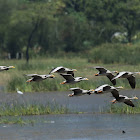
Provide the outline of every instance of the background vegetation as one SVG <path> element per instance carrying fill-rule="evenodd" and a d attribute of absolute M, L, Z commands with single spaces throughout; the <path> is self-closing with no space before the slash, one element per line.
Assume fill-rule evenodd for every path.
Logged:
<path fill-rule="evenodd" d="M 35 73 L 42 74 L 48 74 L 51 69 L 57 66 L 63 66 L 78 69 L 76 76 L 83 76 L 89 78 L 90 81 L 84 81 L 75 85 L 84 88 L 94 88 L 104 83 L 110 83 L 107 78 L 98 78 L 92 75 L 98 71 L 89 68 L 97 65 L 101 65 L 112 70 L 125 71 L 123 70 L 135 71 L 139 71 L 140 64 L 139 63 L 140 57 L 139 53 L 140 49 L 140 1 L 138 0 L 88 0 L 24 0 L 0 0 L 0 51 L 1 65 L 12 65 L 16 66 L 16 69 L 0 73 L 1 79 L 0 81 L 1 85 L 6 85 L 8 91 L 16 91 L 16 87 L 24 91 L 42 91 L 67 90 L 73 85 L 65 85 L 65 86 L 58 84 L 64 79 L 58 75 L 56 75 L 56 79 L 48 79 L 39 83 L 26 83 L 27 77 L 22 76 L 25 74 Z M 27 64 L 22 60 L 8 60 L 4 61 L 7 56 L 11 56 L 11 58 L 16 58 L 17 52 L 22 53 L 24 58 L 26 58 Z M 118 80 L 118 85 L 122 85 L 129 88 L 126 80 Z M 136 87 L 140 87 L 138 83 Z M 136 82 L 139 82 L 138 77 Z"/>
<path fill-rule="evenodd" d="M 139 45 L 133 47 L 133 43 L 138 43 L 140 35 L 139 36 L 140 26 L 140 1 L 138 0 L 98 0 L 32 0 L 0 0 L 1 5 L 0 6 L 0 52 L 1 52 L 0 56 L 3 58 L 7 57 L 7 53 L 11 53 L 11 58 L 15 58 L 17 52 L 23 53 L 28 63 L 29 59 L 38 55 L 47 56 L 45 55 L 58 56 L 65 55 L 72 52 L 80 54 L 89 57 L 89 53 L 91 54 L 90 61 L 101 62 L 106 63 L 123 62 L 127 62 L 131 64 L 135 63 L 139 57 L 138 55 Z M 137 56 L 132 60 L 127 60 L 126 55 L 132 55 Z M 129 43 L 129 46 L 127 45 L 122 46 L 125 43 Z M 106 51 L 107 51 L 105 55 L 100 54 Z M 111 55 L 108 59 L 108 52 Z M 119 50 L 121 55 L 118 57 Z M 116 45 L 116 41 L 117 43 L 122 43 Z M 122 59 L 121 56 L 125 56 Z M 97 56 L 99 54 L 101 55 Z"/>

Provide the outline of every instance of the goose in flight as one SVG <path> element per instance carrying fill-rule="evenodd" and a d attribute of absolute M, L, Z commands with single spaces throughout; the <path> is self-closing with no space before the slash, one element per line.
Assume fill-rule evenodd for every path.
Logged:
<path fill-rule="evenodd" d="M 63 73 L 70 74 L 74 77 L 74 72 L 78 70 L 74 69 L 71 69 L 61 66 L 59 67 L 57 67 L 51 70 L 49 74 L 54 73 L 65 74 Z"/>
<path fill-rule="evenodd" d="M 107 84 L 104 84 L 104 85 L 97 87 L 94 91 L 95 94 L 105 93 L 109 92 L 113 93 L 111 92 L 118 92 L 118 88 L 119 89 L 123 89 L 123 87 L 122 86 L 118 87 L 111 86 Z M 119 94 L 120 93 L 118 93 L 118 94 Z"/>
<path fill-rule="evenodd" d="M 114 103 L 113 104 L 117 102 L 122 102 L 126 104 L 127 105 L 132 106 L 130 107 L 135 107 L 135 106 L 131 100 L 138 99 L 138 97 L 134 96 L 136 97 L 128 98 L 127 96 L 119 95 L 119 94 L 114 92 L 112 95 L 116 98 L 110 102 Z"/>
<path fill-rule="evenodd" d="M 89 90 L 85 90 L 78 87 L 74 88 L 71 88 L 69 89 L 73 91 L 73 93 L 68 95 L 69 97 L 78 96 L 85 95 L 86 94 L 90 95 L 92 91 L 95 91 L 93 89 Z"/>
<path fill-rule="evenodd" d="M 24 76 L 26 76 L 32 77 L 32 78 L 27 80 L 26 82 L 39 81 L 46 80 L 44 79 L 50 78 L 54 78 L 56 76 L 52 75 L 44 75 L 32 74 L 28 74 Z"/>
<path fill-rule="evenodd" d="M 16 67 L 12 66 L 0 66 L 0 71 L 2 71 L 12 69 Z"/>
<path fill-rule="evenodd" d="M 114 77 L 113 73 L 119 73 L 116 71 L 112 71 L 112 72 L 108 70 L 103 67 L 93 67 L 95 68 L 99 71 L 96 75 L 95 73 L 95 76 L 107 76 L 114 86 L 115 84 L 116 86 L 116 80 L 114 80 L 116 79 L 112 80 L 115 76 Z"/>
<path fill-rule="evenodd" d="M 127 78 L 127 80 L 128 80 L 130 85 L 132 89 L 134 89 L 136 85 L 135 76 L 133 75 L 138 74 L 140 74 L 140 72 L 130 72 L 122 71 L 124 72 L 120 72 L 111 80 L 114 80 L 118 78 Z"/>
<path fill-rule="evenodd" d="M 75 78 L 70 74 L 59 74 L 66 80 L 59 84 L 64 84 L 68 83 L 73 84 L 84 80 L 88 80 L 88 78 L 79 77 L 75 77 Z"/>

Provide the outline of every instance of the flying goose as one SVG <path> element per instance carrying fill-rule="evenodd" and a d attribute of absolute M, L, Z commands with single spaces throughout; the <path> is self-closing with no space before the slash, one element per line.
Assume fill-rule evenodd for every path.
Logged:
<path fill-rule="evenodd" d="M 74 88 L 71 88 L 69 89 L 73 91 L 73 93 L 68 95 L 69 97 L 78 96 L 85 95 L 86 94 L 90 95 L 93 90 L 92 89 L 90 90 L 85 90 L 78 87 Z"/>
<path fill-rule="evenodd" d="M 127 78 L 127 80 L 128 80 L 130 85 L 132 89 L 134 89 L 136 84 L 135 77 L 134 75 L 136 74 L 140 74 L 140 72 L 132 72 L 122 71 L 124 72 L 120 72 L 111 80 L 114 80 L 118 78 Z"/>
<path fill-rule="evenodd" d="M 75 77 L 75 78 L 70 74 L 59 74 L 65 79 L 67 80 L 65 81 L 64 81 L 61 83 L 59 84 L 64 84 L 68 83 L 73 84 L 84 80 L 88 80 L 88 78 L 79 77 Z"/>
<path fill-rule="evenodd" d="M 26 76 L 32 77 L 32 78 L 27 80 L 26 82 L 39 81 L 46 80 L 44 79 L 50 78 L 54 78 L 56 76 L 52 75 L 44 75 L 32 74 L 28 74 L 24 76 Z"/>
<path fill-rule="evenodd" d="M 136 107 L 135 106 L 132 102 L 131 100 L 138 99 L 136 96 L 131 98 L 126 97 L 128 96 L 119 95 L 119 94 L 114 92 L 112 95 L 116 98 L 110 102 L 114 103 L 113 104 L 117 102 L 122 102 L 132 107 Z"/>
<path fill-rule="evenodd" d="M 16 67 L 12 66 L 0 66 L 0 71 L 8 70 Z"/>
<path fill-rule="evenodd" d="M 121 87 L 116 87 L 108 85 L 109 84 L 105 84 L 101 86 L 100 86 L 95 89 L 93 93 L 97 94 L 111 92 L 111 93 L 114 92 L 118 92 L 118 88 L 119 89 L 120 89 L 124 88 L 120 86 Z M 119 94 L 120 93 L 118 93 L 118 94 Z"/>
<path fill-rule="evenodd" d="M 78 71 L 75 69 L 71 69 L 61 66 L 59 67 L 57 67 L 51 70 L 49 74 L 54 73 L 64 74 L 64 73 L 68 74 L 72 74 L 73 78 L 74 76 L 74 71 Z"/>
<path fill-rule="evenodd" d="M 114 80 L 116 79 L 112 80 L 115 76 L 114 77 L 113 73 L 119 73 L 116 71 L 112 71 L 112 72 L 108 70 L 103 67 L 93 67 L 95 68 L 99 71 L 96 75 L 95 73 L 95 76 L 107 76 L 114 86 L 115 84 L 116 86 L 116 80 Z"/>

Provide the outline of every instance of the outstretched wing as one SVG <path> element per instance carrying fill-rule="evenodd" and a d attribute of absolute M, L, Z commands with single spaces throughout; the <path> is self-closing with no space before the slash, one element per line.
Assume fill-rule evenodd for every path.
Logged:
<path fill-rule="evenodd" d="M 57 67 L 51 70 L 49 74 L 57 72 L 60 72 L 60 74 L 62 70 L 63 71 L 66 69 L 64 67 L 60 66 L 61 67 Z"/>
<path fill-rule="evenodd" d="M 71 88 L 69 89 L 73 91 L 75 95 L 79 93 L 82 93 L 82 90 L 79 88 Z"/>
<path fill-rule="evenodd" d="M 106 91 L 110 89 L 111 88 L 108 84 L 107 86 L 103 87 L 103 91 Z"/>
<path fill-rule="evenodd" d="M 116 86 L 116 80 L 114 80 L 116 79 L 112 80 L 115 76 L 114 75 L 110 73 L 108 76 L 107 74 L 107 76 L 114 86 L 115 84 Z"/>
<path fill-rule="evenodd" d="M 25 74 L 25 76 L 33 77 L 38 76 L 38 74 Z"/>
<path fill-rule="evenodd" d="M 75 80 L 73 76 L 70 74 L 59 74 L 65 79 L 67 80 L 65 81 L 74 81 Z"/>
<path fill-rule="evenodd" d="M 131 102 L 133 101 L 127 100 L 125 100 L 124 103 L 130 106 L 135 107 L 135 105 Z"/>
<path fill-rule="evenodd" d="M 94 67 L 101 73 L 106 73 L 107 71 L 108 70 L 103 67 Z"/>
<path fill-rule="evenodd" d="M 134 90 L 136 83 L 135 78 L 132 74 L 132 76 L 127 78 L 132 89 L 133 88 Z"/>
<path fill-rule="evenodd" d="M 119 78 L 128 74 L 127 72 L 119 72 L 112 80 Z"/>
<path fill-rule="evenodd" d="M 112 91 L 111 92 L 114 98 L 115 97 L 117 100 L 119 97 L 119 93 L 117 89 L 115 89 Z"/>
<path fill-rule="evenodd" d="M 74 72 L 72 71 L 68 71 L 67 74 L 71 74 L 74 78 Z"/>

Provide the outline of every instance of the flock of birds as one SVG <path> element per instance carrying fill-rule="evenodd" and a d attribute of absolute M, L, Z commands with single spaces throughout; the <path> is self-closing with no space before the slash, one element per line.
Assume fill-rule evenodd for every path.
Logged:
<path fill-rule="evenodd" d="M 89 95 L 94 93 L 95 94 L 99 94 L 104 93 L 111 92 L 114 99 L 111 101 L 113 104 L 117 102 L 122 102 L 132 107 L 136 107 L 135 106 L 131 100 L 135 99 L 139 99 L 135 96 L 131 98 L 119 94 L 119 90 L 117 89 L 121 89 L 124 87 L 117 87 L 111 86 L 107 84 L 103 84 L 105 85 L 102 85 L 93 90 L 94 89 L 86 90 L 82 89 L 78 87 L 69 89 L 73 91 L 73 93 L 68 95 L 69 97 L 85 95 L 85 94 L 89 94 Z M 59 84 L 74 84 L 84 80 L 88 80 L 88 78 L 82 77 L 76 77 L 74 76 L 74 72 L 78 70 L 74 69 L 72 69 L 61 66 L 59 67 L 57 67 L 51 70 L 49 74 L 48 75 L 30 74 L 25 75 L 30 77 L 32 77 L 25 82 L 41 81 L 44 80 L 48 78 L 55 78 L 55 75 L 54 77 L 53 73 L 57 73 L 65 79 L 66 80 Z M 116 79 L 119 78 L 126 78 L 128 81 L 132 89 L 134 89 L 136 85 L 135 75 L 138 74 L 140 74 L 140 72 L 132 72 L 122 71 L 124 72 L 110 71 L 108 70 L 103 67 L 93 67 L 99 71 L 95 76 L 107 76 L 113 85 L 116 85 Z M 0 66 L 0 71 L 8 70 L 11 68 L 16 68 L 13 66 Z M 19 94 L 23 94 L 22 92 L 17 89 L 17 91 Z M 115 74 L 116 72 L 116 76 Z"/>

